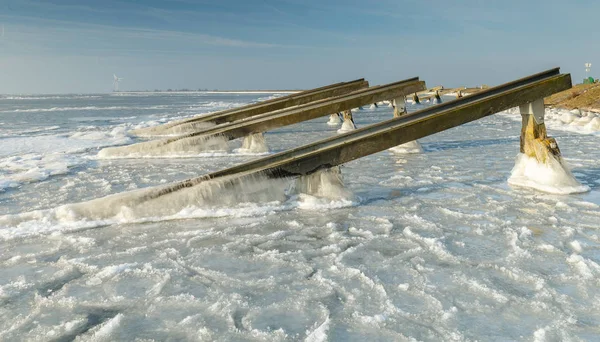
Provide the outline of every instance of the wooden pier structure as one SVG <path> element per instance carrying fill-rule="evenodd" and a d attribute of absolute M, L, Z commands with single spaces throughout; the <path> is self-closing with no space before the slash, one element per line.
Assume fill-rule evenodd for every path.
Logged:
<path fill-rule="evenodd" d="M 166 140 L 167 143 L 178 140 L 201 135 L 210 136 L 220 135 L 232 140 L 253 134 L 262 133 L 277 128 L 317 118 L 335 113 L 346 112 L 358 107 L 363 106 L 385 100 L 403 97 L 405 94 L 424 89 L 425 82 L 417 77 L 393 83 L 360 90 L 344 95 L 313 102 L 304 105 L 254 116 L 247 119 L 216 126 L 212 128 Z"/>
<path fill-rule="evenodd" d="M 183 125 L 190 125 L 192 130 L 195 127 L 206 127 L 206 124 L 220 124 L 240 120 L 261 114 L 305 104 L 350 93 L 354 91 L 370 87 L 368 82 L 363 78 L 352 81 L 336 83 L 322 87 L 304 91 L 256 103 L 203 115 L 168 123 L 160 126 L 135 130 L 130 133 L 141 136 L 146 135 L 152 132 L 171 130 Z"/>
<path fill-rule="evenodd" d="M 420 81 L 418 77 L 408 79 L 389 84 L 358 90 L 344 95 L 328 98 L 289 108 L 268 112 L 232 122 L 219 125 L 174 137 L 155 141 L 142 142 L 137 145 L 149 144 L 155 147 L 164 146 L 192 138 L 205 137 L 224 137 L 229 140 L 240 138 L 257 134 L 281 127 L 336 113 L 344 112 L 351 118 L 351 109 L 385 100 L 396 99 L 401 99 L 404 104 L 404 95 L 425 89 L 425 81 Z M 119 151 L 123 147 L 112 147 L 104 149 L 102 153 L 110 153 L 114 151 Z"/>
<path fill-rule="evenodd" d="M 555 68 L 501 85 L 470 95 L 408 114 L 401 114 L 389 120 L 363 127 L 354 131 L 326 139 L 195 178 L 172 184 L 145 195 L 147 200 L 199 184 L 204 181 L 225 177 L 229 179 L 252 175 L 265 175 L 269 177 L 296 177 L 308 175 L 320 170 L 334 167 L 377 152 L 485 117 L 515 107 L 520 106 L 523 119 L 523 127 L 521 133 L 521 151 L 531 157 L 535 157 L 542 163 L 549 155 L 560 156 L 560 151 L 555 140 L 547 136 L 544 124 L 544 114 L 543 97 L 568 89 L 572 86 L 570 74 L 560 74 L 559 68 Z M 402 91 L 384 93 L 389 99 L 393 99 L 397 106 L 405 100 Z M 359 102 L 350 98 L 336 101 L 336 106 L 357 107 Z M 340 107 L 328 107 L 330 111 L 338 111 Z M 377 101 L 374 97 L 365 102 L 372 103 Z M 246 129 L 245 135 L 254 131 Z"/>

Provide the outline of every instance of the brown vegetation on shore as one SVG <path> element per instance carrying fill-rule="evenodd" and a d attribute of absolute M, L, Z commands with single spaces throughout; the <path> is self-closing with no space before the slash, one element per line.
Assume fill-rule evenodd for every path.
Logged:
<path fill-rule="evenodd" d="M 591 111 L 600 111 L 600 84 L 596 83 L 594 84 L 582 84 L 576 85 L 570 89 L 555 94 L 549 97 L 545 98 L 544 102 L 548 106 L 570 109 L 574 109 L 576 108 Z"/>

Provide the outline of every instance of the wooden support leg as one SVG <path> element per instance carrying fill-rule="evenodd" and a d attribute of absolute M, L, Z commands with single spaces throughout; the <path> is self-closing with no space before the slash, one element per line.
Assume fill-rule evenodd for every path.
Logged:
<path fill-rule="evenodd" d="M 538 162 L 547 164 L 550 154 L 558 159 L 561 154 L 555 139 L 547 136 L 546 128 L 544 122 L 544 115 L 545 111 L 543 98 L 530 103 L 520 106 L 520 112 L 522 116 L 522 125 L 520 141 L 520 152 L 530 157 L 535 157 Z"/>

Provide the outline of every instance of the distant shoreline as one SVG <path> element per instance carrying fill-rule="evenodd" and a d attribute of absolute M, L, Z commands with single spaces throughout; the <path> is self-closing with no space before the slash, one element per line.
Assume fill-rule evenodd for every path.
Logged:
<path fill-rule="evenodd" d="M 198 90 L 180 91 L 182 90 L 172 91 L 162 90 L 160 91 L 125 91 L 113 92 L 110 94 L 116 94 L 123 93 L 127 94 L 136 93 L 183 93 L 181 94 L 190 93 L 205 93 L 214 94 L 227 93 L 250 94 L 277 93 L 296 93 L 304 90 L 204 90 L 200 91 Z"/>
<path fill-rule="evenodd" d="M 236 94 L 262 94 L 285 93 L 291 94 L 300 92 L 304 90 L 212 90 L 200 91 L 196 90 L 182 91 L 170 91 L 165 90 L 161 91 L 124 91 L 100 93 L 12 93 L 0 94 L 0 97 L 21 96 L 53 96 L 76 95 L 86 96 L 91 95 L 100 95 L 123 94 L 194 94 L 225 94 L 229 93 Z"/>

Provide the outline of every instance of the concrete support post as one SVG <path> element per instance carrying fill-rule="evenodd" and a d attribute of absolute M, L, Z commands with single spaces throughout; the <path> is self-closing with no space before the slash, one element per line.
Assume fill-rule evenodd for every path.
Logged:
<path fill-rule="evenodd" d="M 539 99 L 530 103 L 520 106 L 520 112 L 522 116 L 522 125 L 520 141 L 520 152 L 530 157 L 535 157 L 538 162 L 542 163 L 546 163 L 551 155 L 558 158 L 561 154 L 555 139 L 547 136 L 546 128 L 544 122 L 544 117 L 545 109 L 543 99 Z"/>

